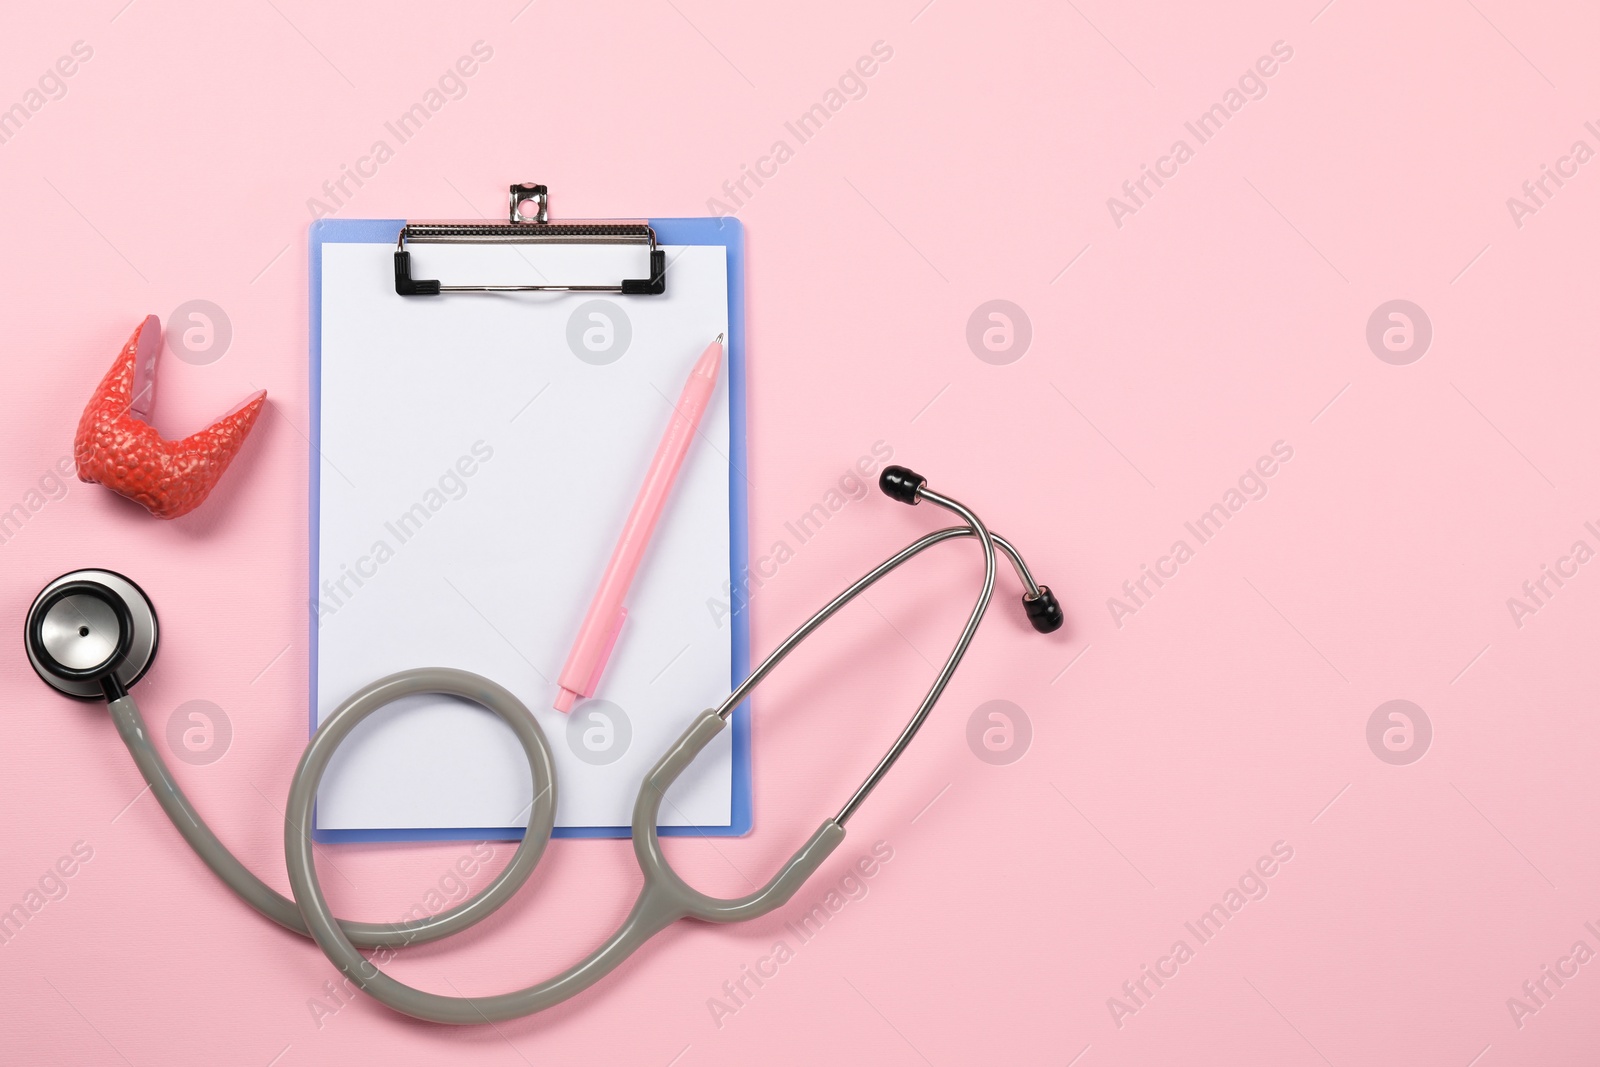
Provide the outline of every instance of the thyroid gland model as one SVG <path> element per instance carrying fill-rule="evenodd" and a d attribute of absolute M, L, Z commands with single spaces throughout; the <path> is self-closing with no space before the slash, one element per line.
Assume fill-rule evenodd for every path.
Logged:
<path fill-rule="evenodd" d="M 93 394 L 79 422 L 74 447 L 78 475 L 81 481 L 98 483 L 146 508 L 158 518 L 169 519 L 188 514 L 205 500 L 241 448 L 263 408 L 267 394 L 262 389 L 204 429 L 180 440 L 166 440 L 146 421 L 154 400 L 156 365 L 162 344 L 160 322 L 152 314 L 136 329 Z"/>

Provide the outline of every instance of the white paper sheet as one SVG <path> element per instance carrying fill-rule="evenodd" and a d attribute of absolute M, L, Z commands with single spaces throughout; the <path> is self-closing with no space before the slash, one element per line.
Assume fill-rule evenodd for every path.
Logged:
<path fill-rule="evenodd" d="M 599 719 L 575 708 L 581 729 L 552 709 L 555 681 L 692 364 L 713 336 L 728 329 L 726 254 L 720 246 L 671 247 L 665 296 L 627 297 L 590 294 L 396 296 L 393 286 L 393 244 L 326 244 L 322 247 L 319 540 L 317 707 L 319 721 L 357 688 L 390 671 L 425 665 L 475 670 L 505 685 L 531 708 L 550 739 L 558 769 L 558 827 L 626 826 L 641 776 L 698 712 L 722 699 L 730 687 L 732 626 L 718 626 L 706 606 L 730 578 L 728 393 L 726 367 L 627 602 L 629 616 L 595 697 L 622 709 L 627 725 L 601 705 Z M 333 761 L 319 794 L 318 829 L 428 829 L 508 827 L 525 823 L 533 789 L 525 760 L 512 732 L 487 711 L 448 698 L 419 697 L 398 703 L 360 726 Z M 642 254 L 626 247 L 423 245 L 413 249 L 414 275 L 457 282 L 641 276 Z M 732 787 L 731 731 L 724 732 L 667 795 L 662 824 L 727 825 Z"/>

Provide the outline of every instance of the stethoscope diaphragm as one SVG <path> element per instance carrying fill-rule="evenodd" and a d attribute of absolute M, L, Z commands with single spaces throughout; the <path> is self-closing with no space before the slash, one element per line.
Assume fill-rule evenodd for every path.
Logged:
<path fill-rule="evenodd" d="M 62 575 L 46 585 L 30 607 L 24 629 L 25 645 L 29 660 L 39 677 L 59 692 L 78 699 L 103 700 L 107 692 L 101 680 L 109 675 L 126 691 L 148 671 L 158 646 L 159 624 L 152 603 L 138 585 L 119 573 L 101 569 L 83 569 Z"/>

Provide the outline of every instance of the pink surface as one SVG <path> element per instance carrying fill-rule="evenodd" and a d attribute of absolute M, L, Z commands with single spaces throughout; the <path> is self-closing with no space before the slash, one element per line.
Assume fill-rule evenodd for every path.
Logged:
<path fill-rule="evenodd" d="M 1494 1 L 1197 5 L 754 5 L 392 4 L 349 10 L 291 0 L 244 5 L 109 0 L 15 11 L 0 46 L 0 106 L 38 104 L 0 146 L 8 355 L 0 406 L 0 508 L 22 507 L 0 547 L 7 738 L 0 904 L 40 905 L 0 949 L 0 1059 L 7 1063 L 1011 1063 L 1541 1064 L 1590 1062 L 1600 1031 L 1600 858 L 1593 847 L 1600 599 L 1593 242 L 1600 205 L 1593 10 Z M 890 450 L 1014 537 L 1069 613 L 1065 632 L 1041 639 L 1025 627 L 1010 578 L 944 702 L 814 883 L 786 909 L 745 928 L 676 927 L 600 987 L 546 1016 L 491 1028 L 446 1030 L 324 992 L 333 972 L 320 953 L 244 909 L 197 864 L 146 793 L 101 710 L 55 697 L 30 674 L 17 639 L 25 607 L 47 578 L 90 563 L 130 573 L 152 593 L 165 623 L 160 661 L 139 690 L 153 729 L 232 735 L 222 759 L 173 765 L 225 841 L 282 888 L 281 806 L 305 733 L 307 203 L 350 167 L 366 174 L 337 208 L 342 217 L 498 215 L 510 180 L 548 182 L 557 216 L 705 214 L 716 197 L 748 225 L 753 556 L 788 547 L 751 600 L 756 649 L 937 516 L 851 493 L 857 458 Z M 840 618 L 762 690 L 755 720 L 756 834 L 738 841 L 668 843 L 700 888 L 733 894 L 758 881 L 843 800 L 889 741 L 956 630 L 978 565 L 958 544 Z M 154 421 L 169 437 L 190 432 L 257 387 L 270 407 L 210 502 L 167 524 L 98 487 L 56 480 L 84 401 L 134 324 L 194 299 L 225 309 L 232 345 L 213 363 L 165 358 Z M 518 901 L 456 943 L 405 952 L 396 973 L 442 992 L 493 993 L 551 974 L 613 928 L 638 885 L 627 843 L 561 840 Z M 328 847 L 323 878 L 343 914 L 384 919 L 480 885 L 508 847 Z M 853 893 L 808 941 L 791 927 L 841 883 Z M 442 88 L 423 128 L 401 144 L 384 125 Z M 1420 319 L 1368 321 L 1393 299 L 1425 309 L 1432 342 L 1419 360 Z M 1186 528 L 1216 503 L 1229 517 L 1203 542 Z M 1188 129 L 1215 103 L 1230 117 L 1202 138 Z M 830 517 L 802 541 L 794 523 L 818 503 Z M 1228 917 L 1219 934 L 1190 930 L 1214 904 Z M 870 880 L 844 880 L 883 841 Z"/>

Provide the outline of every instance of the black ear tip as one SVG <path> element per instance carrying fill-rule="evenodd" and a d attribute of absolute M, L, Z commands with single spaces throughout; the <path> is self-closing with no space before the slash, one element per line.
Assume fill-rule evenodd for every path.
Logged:
<path fill-rule="evenodd" d="M 1058 630 L 1064 625 L 1064 614 L 1055 596 L 1048 587 L 1041 585 L 1037 597 L 1024 595 L 1023 602 L 1028 617 L 1034 629 L 1041 633 L 1050 633 Z"/>
<path fill-rule="evenodd" d="M 926 483 L 926 479 L 908 468 L 891 464 L 880 473 L 879 487 L 884 494 L 902 503 L 914 505 L 919 502 L 919 495 Z"/>

